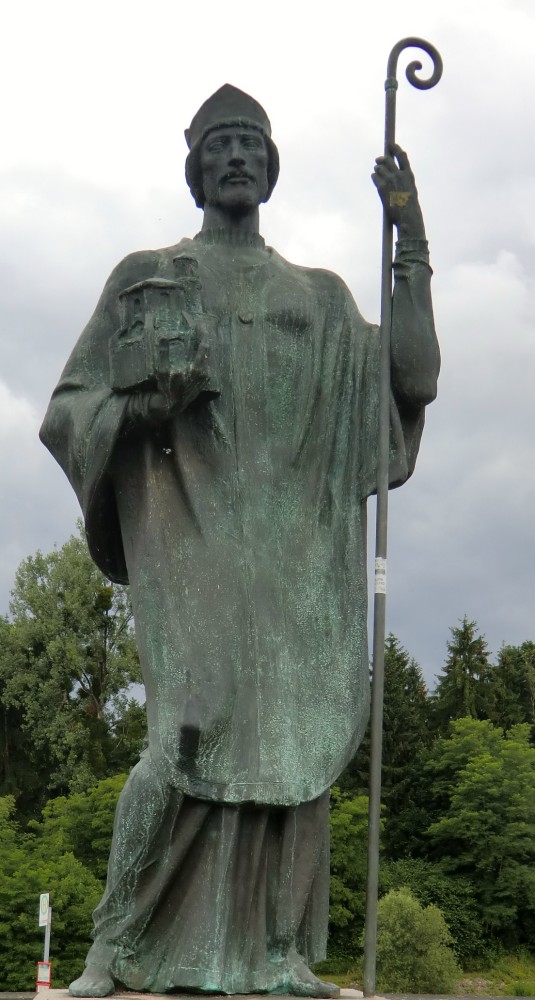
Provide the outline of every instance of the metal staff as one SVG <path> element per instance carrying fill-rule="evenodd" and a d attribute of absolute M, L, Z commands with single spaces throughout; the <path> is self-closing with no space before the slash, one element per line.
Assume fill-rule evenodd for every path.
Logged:
<path fill-rule="evenodd" d="M 373 996 L 375 992 L 380 818 L 384 667 L 386 588 L 387 528 L 389 473 L 390 372 L 390 354 L 392 294 L 393 225 L 384 209 L 383 214 L 381 299 L 379 416 L 376 534 L 371 731 L 367 893 L 366 906 L 364 952 L 364 996 Z M 432 75 L 425 80 L 416 75 L 423 68 L 420 61 L 411 61 L 406 70 L 406 77 L 413 86 L 420 90 L 430 89 L 440 80 L 442 73 L 442 59 L 434 46 L 418 37 L 409 37 L 399 41 L 393 48 L 388 59 L 385 87 L 385 155 L 391 155 L 391 148 L 395 141 L 396 95 L 398 84 L 396 76 L 398 56 L 406 47 L 420 48 L 429 55 L 433 63 Z"/>

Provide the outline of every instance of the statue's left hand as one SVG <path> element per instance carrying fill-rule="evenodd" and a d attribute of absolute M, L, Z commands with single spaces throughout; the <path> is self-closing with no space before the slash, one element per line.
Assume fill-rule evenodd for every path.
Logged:
<path fill-rule="evenodd" d="M 390 146 L 390 155 L 380 156 L 376 160 L 372 179 L 378 191 L 385 211 L 392 224 L 396 225 L 399 238 L 407 237 L 425 239 L 425 229 L 414 176 L 406 153 L 397 143 Z"/>

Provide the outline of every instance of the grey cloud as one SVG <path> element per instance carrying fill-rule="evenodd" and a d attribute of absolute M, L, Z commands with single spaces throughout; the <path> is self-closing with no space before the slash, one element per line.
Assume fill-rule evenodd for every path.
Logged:
<path fill-rule="evenodd" d="M 421 663 L 429 679 L 441 668 L 449 629 L 465 613 L 477 619 L 492 648 L 532 637 L 534 480 L 532 427 L 535 423 L 531 382 L 535 364 L 533 281 L 535 250 L 532 171 L 534 134 L 525 129 L 527 100 L 533 89 L 534 61 L 526 55 L 535 22 L 530 3 L 494 4 L 484 24 L 458 3 L 435 13 L 432 4 L 412 4 L 411 11 L 444 55 L 445 71 L 440 86 L 427 94 L 416 93 L 401 78 L 398 96 L 398 134 L 413 160 L 426 217 L 432 253 L 436 315 L 444 359 L 439 398 L 430 410 L 421 453 L 413 480 L 390 497 L 388 625 Z M 2 469 L 6 471 L 0 539 L 3 553 L 0 602 L 4 607 L 18 560 L 39 546 L 46 551 L 73 531 L 77 508 L 66 479 L 34 437 L 49 394 L 77 336 L 90 315 L 109 271 L 125 253 L 146 246 L 163 246 L 195 232 L 201 222 L 183 182 L 182 145 L 175 165 L 161 186 L 147 184 L 141 173 L 131 178 L 111 155 L 106 183 L 83 181 L 67 168 L 20 167 L 2 173 L 4 199 L 0 208 L 1 315 L 0 376 L 10 388 L 10 408 L 25 400 L 31 405 L 25 429 L 0 436 Z M 269 242 L 295 262 L 334 269 L 345 278 L 366 318 L 378 319 L 381 212 L 369 175 L 382 143 L 382 63 L 371 76 L 367 55 L 383 59 L 384 24 L 371 17 L 368 38 L 356 37 L 351 67 L 344 38 L 338 67 L 329 61 L 329 45 L 337 33 L 329 23 L 299 62 L 275 76 L 263 67 L 233 81 L 265 99 L 281 154 L 281 180 L 263 213 L 263 230 Z M 210 78 L 194 76 L 194 94 L 166 96 L 164 87 L 154 108 L 153 143 L 172 124 L 186 122 L 196 103 L 230 75 L 216 52 Z M 527 29 L 512 45 L 512 33 L 523 24 Z M 399 5 L 391 4 L 388 12 L 402 20 Z M 300 72 L 300 92 L 288 81 Z"/>

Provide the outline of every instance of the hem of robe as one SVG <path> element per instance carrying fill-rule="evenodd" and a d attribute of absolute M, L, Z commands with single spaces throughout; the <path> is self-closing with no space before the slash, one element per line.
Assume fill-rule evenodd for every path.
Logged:
<path fill-rule="evenodd" d="M 172 787 L 195 799 L 216 804 L 225 804 L 230 806 L 251 805 L 276 808 L 296 807 L 302 804 L 314 801 L 330 789 L 356 753 L 369 718 L 370 689 L 368 684 L 363 691 L 360 707 L 360 723 L 356 732 L 350 731 L 347 735 L 346 749 L 327 775 L 321 775 L 321 781 L 305 784 L 297 780 L 294 782 L 269 780 L 264 782 L 251 780 L 241 782 L 230 780 L 226 782 L 203 780 L 193 776 L 182 770 L 161 751 L 150 746 L 161 772 Z"/>
<path fill-rule="evenodd" d="M 116 816 L 106 891 L 94 914 L 94 941 L 85 962 L 107 970 L 116 981 L 129 989 L 157 993 L 192 989 L 206 992 L 237 993 L 267 992 L 291 985 L 293 962 L 301 956 L 307 965 L 325 958 L 327 936 L 329 876 L 329 793 L 309 803 L 287 808 L 246 805 L 237 806 L 194 800 L 164 782 L 149 754 L 145 753 L 121 793 Z"/>

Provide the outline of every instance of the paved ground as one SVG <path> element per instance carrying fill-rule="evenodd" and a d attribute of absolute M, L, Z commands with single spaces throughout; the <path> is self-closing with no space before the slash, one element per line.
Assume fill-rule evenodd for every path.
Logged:
<path fill-rule="evenodd" d="M 0 992 L 0 1000 L 33 1000 L 35 993 L 34 991 L 32 992 Z"/>
<path fill-rule="evenodd" d="M 33 1000 L 36 992 L 0 992 L 0 1000 Z"/>

